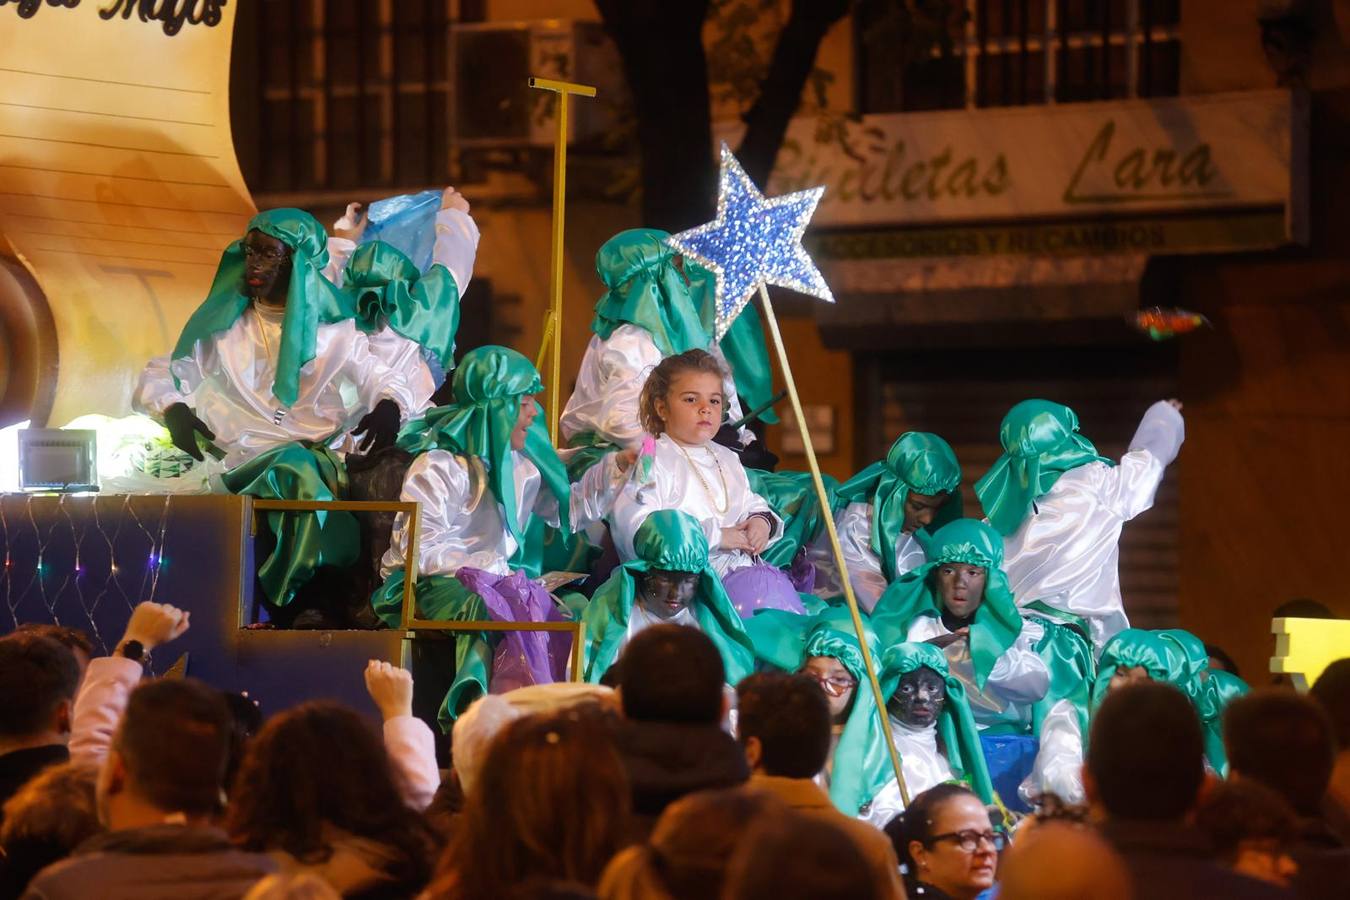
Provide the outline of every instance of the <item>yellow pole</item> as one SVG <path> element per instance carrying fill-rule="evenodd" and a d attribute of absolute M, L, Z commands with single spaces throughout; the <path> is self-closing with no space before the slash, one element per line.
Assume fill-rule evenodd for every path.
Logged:
<path fill-rule="evenodd" d="M 789 399 L 795 416 L 833 553 L 843 586 L 844 594 L 858 638 L 867 675 L 874 697 L 881 728 L 893 767 L 904 806 L 908 807 L 910 798 L 902 770 L 901 760 L 890 729 L 886 708 L 886 701 L 877 678 L 876 669 L 864 632 L 864 627 L 849 576 L 818 463 L 800 402 L 795 382 L 777 320 L 765 285 L 761 283 L 759 291 L 788 392 Z"/>
<path fill-rule="evenodd" d="M 562 288 L 565 203 L 565 186 L 569 95 L 595 97 L 596 89 L 590 86 L 534 77 L 529 77 L 529 87 L 557 93 L 557 133 L 555 138 L 552 219 L 551 273 L 550 278 L 550 305 L 545 331 L 545 338 L 539 354 L 540 362 L 551 349 L 551 363 L 548 384 L 549 399 L 548 408 L 550 437 L 554 446 L 558 447 L 558 429 L 561 412 L 560 401 L 562 330 Z M 552 348 L 548 346 L 550 334 L 552 338 Z"/>

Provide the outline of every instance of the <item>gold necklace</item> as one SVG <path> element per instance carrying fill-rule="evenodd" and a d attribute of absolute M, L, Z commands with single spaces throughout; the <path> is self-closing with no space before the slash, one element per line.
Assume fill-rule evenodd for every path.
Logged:
<path fill-rule="evenodd" d="M 709 449 L 705 447 L 709 455 L 715 463 L 721 483 L 724 500 L 720 507 L 708 483 L 704 478 L 699 468 L 693 461 L 686 449 L 681 443 L 672 438 L 672 442 L 678 447 L 703 488 L 705 494 L 716 512 L 720 515 L 725 515 L 729 509 L 730 502 L 729 491 L 724 472 L 716 455 Z"/>

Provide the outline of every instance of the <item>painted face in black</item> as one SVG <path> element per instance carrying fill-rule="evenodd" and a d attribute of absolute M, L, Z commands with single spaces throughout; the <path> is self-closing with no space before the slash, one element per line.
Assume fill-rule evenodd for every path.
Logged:
<path fill-rule="evenodd" d="M 244 291 L 249 297 L 277 306 L 285 306 L 292 264 L 290 248 L 282 241 L 255 229 L 248 232 L 244 240 L 243 247 L 245 258 Z"/>
<path fill-rule="evenodd" d="M 948 494 L 930 495 L 910 491 L 907 495 L 903 505 L 904 519 L 902 526 L 902 532 L 908 534 L 920 529 L 928 527 L 932 522 L 940 508 L 944 505 L 948 498 Z"/>
<path fill-rule="evenodd" d="M 671 619 L 689 606 L 695 597 L 699 573 L 652 569 L 642 575 L 639 581 L 639 602 L 644 610 L 660 619 Z"/>
<path fill-rule="evenodd" d="M 943 609 L 957 619 L 966 619 L 974 614 L 984 599 L 986 572 L 985 568 L 959 563 L 947 563 L 938 567 L 935 572 L 936 588 Z"/>
<path fill-rule="evenodd" d="M 930 668 L 921 667 L 902 676 L 893 698 L 888 705 L 893 713 L 905 724 L 914 728 L 925 728 L 935 723 L 946 701 L 946 686 L 941 676 Z"/>

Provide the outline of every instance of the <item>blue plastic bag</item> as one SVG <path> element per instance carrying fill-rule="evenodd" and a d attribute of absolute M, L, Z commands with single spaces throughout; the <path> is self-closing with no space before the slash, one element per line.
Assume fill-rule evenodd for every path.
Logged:
<path fill-rule="evenodd" d="M 441 190 L 430 190 L 412 194 L 399 195 L 372 202 L 367 209 L 368 223 L 360 243 L 380 240 L 390 244 L 408 256 L 423 274 L 431 267 L 435 238 L 435 217 L 440 208 L 442 194 Z"/>

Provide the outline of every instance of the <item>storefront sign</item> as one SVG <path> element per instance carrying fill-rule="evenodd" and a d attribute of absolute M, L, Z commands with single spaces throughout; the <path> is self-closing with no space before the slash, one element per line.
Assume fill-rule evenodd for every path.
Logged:
<path fill-rule="evenodd" d="M 1103 102 L 1005 109 L 868 116 L 835 132 L 811 117 L 793 121 L 770 182 L 770 193 L 782 193 L 824 183 L 828 187 L 813 221 L 814 227 L 983 225 L 1030 220 L 1106 220 L 1124 216 L 1243 213 L 1263 215 L 1263 227 L 1222 230 L 1188 227 L 1190 237 L 1169 238 L 1167 228 L 1123 226 L 1115 237 L 1074 230 L 1014 231 L 998 235 L 964 230 L 957 246 L 926 251 L 921 255 L 958 255 L 976 252 L 1092 252 L 1093 241 L 1158 252 L 1192 248 L 1194 238 L 1203 238 L 1200 248 L 1269 246 L 1305 239 L 1306 109 L 1297 96 L 1284 90 L 1141 101 Z M 1268 227 L 1272 220 L 1282 223 L 1276 234 Z"/>

